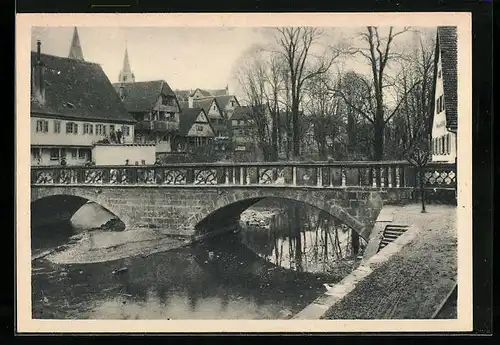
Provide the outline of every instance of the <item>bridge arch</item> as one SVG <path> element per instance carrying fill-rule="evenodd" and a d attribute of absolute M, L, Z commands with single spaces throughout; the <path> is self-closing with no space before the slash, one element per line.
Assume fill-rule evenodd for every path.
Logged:
<path fill-rule="evenodd" d="M 91 191 L 87 189 L 77 188 L 31 188 L 31 222 L 33 227 L 33 223 L 40 214 L 47 213 L 46 216 L 63 220 L 68 220 L 85 204 L 89 201 L 99 205 L 112 214 L 127 226 L 131 220 L 130 216 L 109 203 L 106 197 L 100 193 Z"/>
<path fill-rule="evenodd" d="M 223 227 L 232 225 L 239 220 L 241 213 L 253 205 L 262 200 L 268 198 L 285 200 L 289 200 L 311 206 L 323 211 L 338 219 L 355 231 L 364 239 L 368 241 L 369 231 L 362 222 L 352 215 L 357 212 L 350 207 L 349 201 L 344 198 L 342 193 L 336 195 L 336 198 L 322 198 L 312 195 L 312 193 L 305 191 L 290 189 L 277 189 L 270 191 L 264 191 L 256 189 L 230 193 L 226 193 L 213 202 L 207 202 L 202 211 L 194 215 L 190 220 L 191 225 L 197 233 L 207 232 Z"/>

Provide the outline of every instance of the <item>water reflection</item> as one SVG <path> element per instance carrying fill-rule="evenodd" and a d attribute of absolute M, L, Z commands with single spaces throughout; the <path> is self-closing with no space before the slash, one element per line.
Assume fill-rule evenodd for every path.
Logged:
<path fill-rule="evenodd" d="M 282 213 L 273 215 L 266 221 L 260 221 L 265 226 L 253 225 L 248 221 L 243 222 L 241 235 L 243 243 L 264 259 L 278 266 L 302 272 L 329 272 L 336 269 L 345 264 L 351 264 L 363 252 L 366 242 L 347 226 L 326 213 L 320 210 L 300 205 L 294 205 L 284 209 Z"/>
<path fill-rule="evenodd" d="M 78 319 L 82 318 L 105 319 L 287 319 L 310 303 L 324 291 L 323 283 L 334 283 L 340 280 L 352 270 L 353 259 L 356 255 L 352 245 L 352 232 L 325 214 L 294 206 L 271 220 L 268 227 L 246 227 L 239 233 L 207 240 L 194 246 L 158 253 L 145 257 L 136 257 L 94 264 L 56 265 L 42 259 L 33 261 L 32 292 L 33 318 Z M 67 230 L 52 228 L 52 233 Z"/>
<path fill-rule="evenodd" d="M 306 306 L 323 291 L 322 284 L 333 279 L 324 275 L 304 274 L 279 268 L 264 260 L 243 245 L 237 235 L 199 244 L 192 248 L 185 248 L 154 254 L 144 258 L 138 257 L 102 263 L 57 266 L 43 260 L 33 262 L 34 273 L 32 281 L 33 293 L 33 318 L 81 318 L 104 319 L 194 319 L 198 318 L 237 319 L 286 319 Z M 211 260 L 207 260 L 211 251 L 216 253 Z M 124 267 L 120 274 L 112 274 Z"/>

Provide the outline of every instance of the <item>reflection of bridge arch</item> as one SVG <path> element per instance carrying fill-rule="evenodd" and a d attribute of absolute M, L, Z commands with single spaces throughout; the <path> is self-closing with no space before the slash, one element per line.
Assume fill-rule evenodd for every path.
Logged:
<path fill-rule="evenodd" d="M 58 222 L 69 221 L 76 212 L 85 204 L 89 201 L 97 204 L 105 209 L 126 224 L 131 220 L 127 214 L 119 212 L 120 210 L 109 204 L 105 198 L 95 193 L 89 193 L 88 190 L 75 188 L 62 191 L 55 189 L 31 189 L 31 221 L 32 227 L 41 226 Z"/>
<path fill-rule="evenodd" d="M 369 219 L 368 223 L 375 220 L 382 206 L 382 200 L 373 194 L 369 195 L 372 199 L 379 199 L 368 206 L 364 200 L 358 200 L 354 203 L 350 203 L 349 196 L 346 191 L 324 192 L 315 192 L 287 188 L 273 188 L 272 191 L 259 189 L 254 189 L 244 190 L 234 193 L 227 192 L 213 202 L 207 202 L 203 209 L 190 220 L 195 229 L 200 233 L 209 231 L 233 224 L 238 221 L 241 213 L 256 203 L 266 198 L 289 200 L 311 206 L 323 211 L 342 222 L 355 231 L 363 238 L 367 240 L 369 236 L 370 227 L 357 217 L 364 220 Z"/>

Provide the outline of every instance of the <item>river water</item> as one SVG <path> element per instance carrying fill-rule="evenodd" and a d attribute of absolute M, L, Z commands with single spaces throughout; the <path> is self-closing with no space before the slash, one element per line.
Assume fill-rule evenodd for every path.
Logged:
<path fill-rule="evenodd" d="M 91 264 L 56 265 L 45 259 L 34 260 L 32 264 L 32 301 L 34 318 L 85 319 L 289 319 L 325 291 L 323 283 L 335 283 L 352 271 L 358 261 L 350 246 L 351 231 L 340 224 L 326 218 L 316 211 L 301 209 L 292 216 L 287 212 L 271 217 L 264 226 L 256 226 L 244 221 L 240 232 L 211 239 L 195 245 L 149 255 Z M 57 245 L 77 230 L 74 224 L 56 229 L 60 236 L 52 237 L 52 241 L 35 240 L 35 250 Z"/>

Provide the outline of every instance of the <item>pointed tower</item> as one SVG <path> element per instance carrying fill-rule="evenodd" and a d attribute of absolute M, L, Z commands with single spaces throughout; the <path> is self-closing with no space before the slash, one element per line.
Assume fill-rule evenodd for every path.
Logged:
<path fill-rule="evenodd" d="M 74 59 L 80 60 L 84 60 L 83 54 L 80 42 L 78 32 L 76 27 L 75 27 L 68 57 Z"/>
<path fill-rule="evenodd" d="M 124 60 L 123 67 L 119 74 L 119 83 L 131 83 L 135 82 L 135 75 L 132 73 L 129 61 L 127 47 L 125 50 L 125 55 Z"/>

